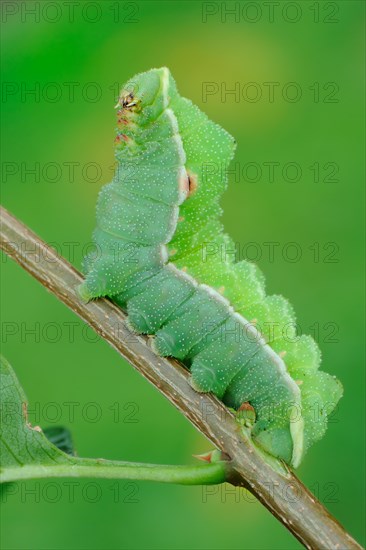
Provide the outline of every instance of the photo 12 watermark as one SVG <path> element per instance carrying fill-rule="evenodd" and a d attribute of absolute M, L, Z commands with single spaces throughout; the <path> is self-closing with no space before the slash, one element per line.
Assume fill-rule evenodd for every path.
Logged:
<path fill-rule="evenodd" d="M 330 81 L 322 82 L 316 81 L 307 83 L 294 81 L 271 81 L 225 82 L 206 81 L 202 83 L 202 91 L 201 98 L 203 103 L 207 103 L 213 98 L 218 99 L 222 103 L 237 103 L 244 102 L 255 104 L 259 102 L 263 102 L 272 104 L 280 102 L 294 104 L 305 101 L 317 104 L 338 104 L 340 101 L 340 85 L 335 81 Z"/>
<path fill-rule="evenodd" d="M 55 24 L 60 22 L 64 22 L 72 24 L 82 22 L 86 24 L 96 25 L 101 22 L 106 22 L 120 24 L 135 24 L 140 22 L 140 10 L 143 3 L 134 1 L 105 0 L 99 1 L 90 1 L 66 0 L 56 1 L 40 0 L 36 1 L 32 0 L 17 1 L 5 0 L 1 3 L 1 20 L 3 24 L 10 24 L 16 22 L 24 24 L 30 23 L 42 23 Z"/>
<path fill-rule="evenodd" d="M 25 505 L 42 503 L 51 504 L 56 504 L 62 502 L 76 505 L 81 502 L 99 505 L 104 502 L 106 503 L 111 502 L 117 504 L 138 504 L 140 501 L 140 484 L 134 481 L 118 481 L 101 483 L 97 481 L 71 480 L 49 480 L 45 481 L 21 481 L 5 484 L 0 494 L 0 501 L 4 504 L 13 502 L 17 502 Z"/>
<path fill-rule="evenodd" d="M 232 1 L 206 1 L 201 3 L 201 22 L 205 24 L 215 23 L 230 24 L 241 24 L 276 23 L 283 22 L 291 25 L 302 22 L 330 24 L 335 24 L 340 22 L 341 18 L 339 2 L 326 1 L 307 1 L 303 2 L 293 1 Z"/>

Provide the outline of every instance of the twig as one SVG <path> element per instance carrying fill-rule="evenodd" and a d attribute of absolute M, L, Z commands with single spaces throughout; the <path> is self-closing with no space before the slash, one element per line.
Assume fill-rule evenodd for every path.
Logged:
<path fill-rule="evenodd" d="M 235 474 L 230 481 L 233 485 L 244 487 L 254 494 L 268 509 L 307 548 L 317 550 L 348 550 L 362 548 L 328 512 L 323 506 L 287 468 L 279 469 L 273 468 L 242 434 L 233 416 L 224 405 L 213 396 L 196 393 L 187 382 L 188 373 L 184 367 L 176 361 L 159 357 L 151 350 L 147 338 L 135 335 L 131 339 L 131 333 L 126 325 L 126 315 L 107 299 L 101 299 L 85 304 L 79 298 L 75 290 L 82 280 L 80 273 L 41 240 L 25 226 L 1 207 L 1 248 L 18 263 L 89 325 L 127 360 L 183 413 L 193 425 L 230 458 Z"/>

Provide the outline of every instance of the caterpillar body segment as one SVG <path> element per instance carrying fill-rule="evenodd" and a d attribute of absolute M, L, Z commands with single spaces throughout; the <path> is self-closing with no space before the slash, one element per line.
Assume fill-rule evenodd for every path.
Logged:
<path fill-rule="evenodd" d="M 169 205 L 162 202 L 153 201 L 129 192 L 124 193 L 116 192 L 115 186 L 111 185 L 107 185 L 100 192 L 97 209 L 97 216 L 100 221 L 99 228 L 123 241 L 134 243 L 138 246 L 149 246 L 159 243 L 164 244 L 169 241 L 174 233 L 179 213 L 179 207 L 174 205 Z M 151 219 L 155 216 L 159 219 L 159 223 L 151 224 Z"/>
<path fill-rule="evenodd" d="M 157 275 L 146 282 L 132 298 L 127 301 L 127 310 L 130 323 L 133 328 L 138 332 L 146 334 L 155 334 L 169 319 L 174 318 L 175 312 L 185 304 L 195 291 L 196 284 L 192 281 L 182 272 L 176 269 L 171 263 L 162 268 Z"/>
<path fill-rule="evenodd" d="M 196 354 L 200 348 L 207 345 L 207 339 L 229 316 L 232 310 L 227 304 L 212 297 L 210 292 L 210 288 L 200 284 L 195 290 L 194 294 L 181 306 L 176 310 L 175 315 L 166 322 L 163 327 L 158 330 L 154 343 L 154 347 L 159 354 L 165 356 L 173 356 L 179 359 L 183 359 L 190 358 Z"/>
<path fill-rule="evenodd" d="M 180 96 L 168 69 L 162 68 L 139 74 L 126 84 L 116 105 L 118 122 L 116 145 L 117 170 L 112 182 L 101 189 L 97 206 L 97 228 L 93 235 L 99 254 L 89 255 L 85 261 L 86 280 L 80 287 L 80 296 L 86 300 L 108 295 L 118 304 L 127 309 L 129 324 L 137 332 L 153 335 L 152 344 L 157 354 L 179 358 L 191 369 L 191 384 L 199 392 L 212 392 L 228 405 L 238 410 L 245 404 L 254 409 L 255 420 L 251 433 L 256 443 L 269 453 L 297 467 L 306 449 L 324 434 L 328 418 L 342 394 L 342 387 L 336 379 L 318 370 L 320 359 L 318 347 L 310 337 L 297 335 L 295 317 L 292 307 L 282 296 L 266 296 L 263 276 L 256 266 L 246 261 L 236 262 L 235 244 L 223 231 L 219 201 L 227 185 L 226 168 L 234 154 L 235 142 L 227 132 L 213 122 L 188 100 Z M 314 416 L 314 407 L 319 407 L 319 414 Z"/>

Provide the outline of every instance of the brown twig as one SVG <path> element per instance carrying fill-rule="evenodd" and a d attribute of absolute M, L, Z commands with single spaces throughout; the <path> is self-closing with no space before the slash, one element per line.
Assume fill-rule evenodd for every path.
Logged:
<path fill-rule="evenodd" d="M 81 274 L 24 225 L 1 207 L 1 248 L 51 292 L 88 324 L 126 359 L 186 416 L 190 422 L 216 446 L 230 457 L 235 475 L 230 481 L 233 485 L 245 487 L 252 492 L 285 527 L 306 547 L 312 549 L 350 550 L 362 548 L 328 512 L 323 506 L 293 474 L 285 468 L 282 473 L 271 467 L 240 432 L 233 416 L 224 405 L 213 396 L 196 393 L 187 382 L 188 372 L 176 361 L 159 357 L 151 350 L 147 338 L 135 335 L 131 340 L 131 333 L 126 325 L 126 315 L 107 299 L 101 299 L 85 304 L 79 298 L 75 290 L 82 280 Z"/>

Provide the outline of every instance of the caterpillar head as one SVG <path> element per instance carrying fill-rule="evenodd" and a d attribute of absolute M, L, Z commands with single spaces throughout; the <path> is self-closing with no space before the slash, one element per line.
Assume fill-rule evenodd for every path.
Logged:
<path fill-rule="evenodd" d="M 168 104 L 168 86 L 170 78 L 170 72 L 166 67 L 158 69 L 154 69 L 137 75 L 125 83 L 120 93 L 116 107 L 118 110 L 118 122 L 121 124 L 137 123 L 141 126 L 147 123 L 152 119 L 156 118 Z"/>

